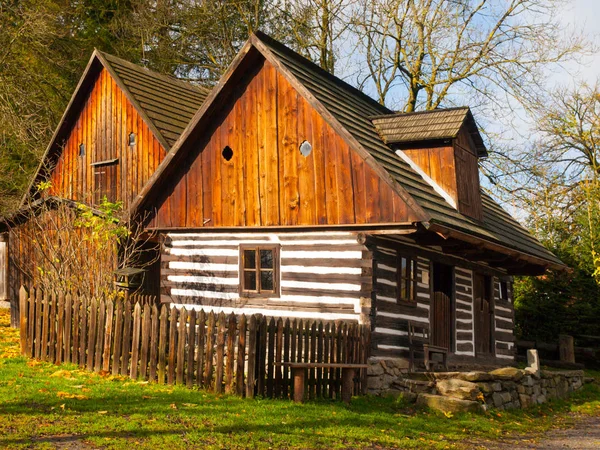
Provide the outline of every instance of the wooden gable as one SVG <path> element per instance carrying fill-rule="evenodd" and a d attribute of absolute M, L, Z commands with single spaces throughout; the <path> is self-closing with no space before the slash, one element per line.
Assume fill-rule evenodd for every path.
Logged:
<path fill-rule="evenodd" d="M 107 69 L 102 67 L 91 85 L 75 119 L 71 121 L 71 125 L 61 144 L 62 148 L 55 161 L 49 179 L 52 185 L 50 191 L 51 195 L 88 203 L 99 203 L 105 195 L 109 201 L 123 201 L 125 210 L 154 172 L 166 154 L 165 149 Z M 130 146 L 130 139 L 135 142 Z"/>
<path fill-rule="evenodd" d="M 407 223 L 417 221 L 416 216 L 389 184 L 372 169 L 298 92 L 284 75 L 262 57 L 257 57 L 253 67 L 242 81 L 223 90 L 236 89 L 218 109 L 213 112 L 208 126 L 192 145 L 169 177 L 162 178 L 160 192 L 152 206 L 156 207 L 154 217 L 148 225 L 152 228 L 180 228 L 258 226 L 297 226 L 391 223 Z M 313 148 L 306 157 L 299 150 L 305 140 Z"/>

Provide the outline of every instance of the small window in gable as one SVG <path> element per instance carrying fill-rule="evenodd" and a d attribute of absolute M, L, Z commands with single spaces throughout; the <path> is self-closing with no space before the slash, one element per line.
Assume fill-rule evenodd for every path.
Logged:
<path fill-rule="evenodd" d="M 278 246 L 263 246 L 245 245 L 240 247 L 240 293 L 248 295 L 271 296 L 279 296 L 279 250 Z"/>
<path fill-rule="evenodd" d="M 131 132 L 128 137 L 128 144 L 130 147 L 134 147 L 136 144 L 136 134 L 132 132 Z"/>
<path fill-rule="evenodd" d="M 229 146 L 225 146 L 222 152 L 222 154 L 223 158 L 227 161 L 229 161 L 232 159 L 233 155 L 233 151 Z"/>
<path fill-rule="evenodd" d="M 80 157 L 85 156 L 86 150 L 85 144 L 84 143 L 80 143 L 79 148 L 79 155 Z"/>
<path fill-rule="evenodd" d="M 309 156 L 312 151 L 312 147 L 311 143 L 306 140 L 304 140 L 300 145 L 299 149 L 302 156 L 307 157 Z"/>

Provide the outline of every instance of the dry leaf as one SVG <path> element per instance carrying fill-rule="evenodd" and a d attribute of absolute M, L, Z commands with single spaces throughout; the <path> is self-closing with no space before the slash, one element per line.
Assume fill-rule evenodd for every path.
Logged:
<path fill-rule="evenodd" d="M 58 378 L 73 379 L 72 374 L 70 371 L 64 370 L 58 370 L 49 376 L 49 377 Z"/>
<path fill-rule="evenodd" d="M 106 414 L 109 412 L 107 411 L 98 411 L 98 414 Z"/>
<path fill-rule="evenodd" d="M 58 391 L 56 395 L 60 398 L 73 399 L 84 400 L 88 398 L 84 395 L 80 394 L 71 394 L 67 392 Z"/>
<path fill-rule="evenodd" d="M 169 406 L 173 409 L 178 409 L 176 405 L 176 403 L 175 405 L 174 403 Z"/>

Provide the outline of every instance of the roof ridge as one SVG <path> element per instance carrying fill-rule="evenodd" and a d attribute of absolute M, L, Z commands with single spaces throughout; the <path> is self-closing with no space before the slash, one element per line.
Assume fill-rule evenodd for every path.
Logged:
<path fill-rule="evenodd" d="M 391 110 L 357 88 L 345 81 L 324 69 L 309 59 L 303 56 L 260 30 L 256 30 L 254 34 L 259 40 L 288 54 L 297 59 L 298 57 L 302 58 L 302 63 L 306 65 L 331 81 L 339 85 L 340 87 L 349 91 L 353 94 L 357 95 L 370 103 L 375 107 L 392 112 Z"/>
<path fill-rule="evenodd" d="M 166 82 L 175 84 L 183 88 L 190 89 L 207 95 L 211 89 L 200 85 L 196 85 L 188 81 L 183 80 L 171 75 L 161 73 L 122 58 L 97 49 L 95 50 L 99 53 L 112 64 L 112 63 L 116 62 L 137 71 L 144 72 L 151 76 L 162 79 Z"/>

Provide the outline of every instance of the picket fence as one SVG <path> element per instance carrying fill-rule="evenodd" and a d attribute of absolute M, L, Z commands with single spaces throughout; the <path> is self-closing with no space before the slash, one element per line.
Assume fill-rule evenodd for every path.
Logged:
<path fill-rule="evenodd" d="M 196 386 L 219 393 L 223 392 L 249 397 L 289 398 L 292 394 L 291 372 L 282 362 L 365 363 L 368 357 L 370 333 L 368 327 L 356 323 L 270 318 L 261 315 L 239 316 L 192 310 L 172 308 L 165 304 L 158 305 L 153 296 L 132 296 L 129 300 L 87 299 L 71 295 L 48 294 L 33 288 L 30 295 L 22 286 L 20 293 L 20 319 L 21 353 L 26 356 L 59 364 L 65 362 L 74 363 L 87 370 L 162 383 Z M 341 398 L 341 369 L 315 368 L 308 371 L 306 391 L 310 398 L 322 397 Z M 362 369 L 355 379 L 353 394 L 357 395 L 366 393 L 366 370 Z"/>

